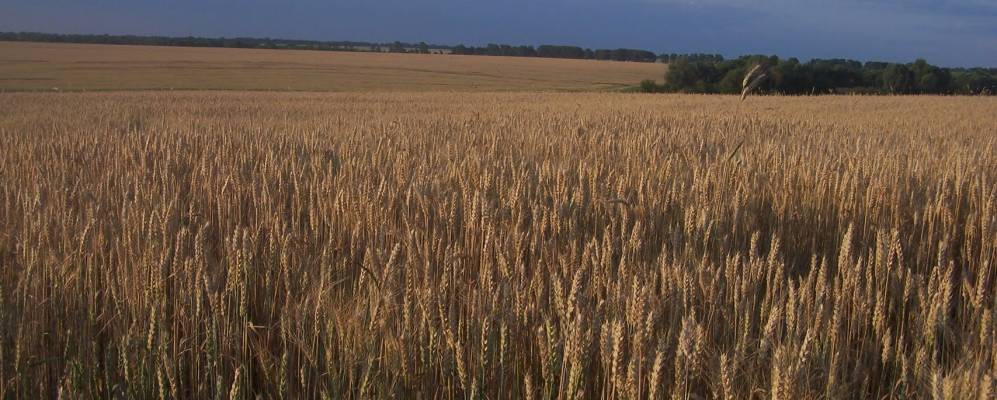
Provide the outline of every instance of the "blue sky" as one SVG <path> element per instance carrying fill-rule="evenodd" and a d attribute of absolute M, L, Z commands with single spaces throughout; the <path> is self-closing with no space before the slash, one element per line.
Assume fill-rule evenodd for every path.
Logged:
<path fill-rule="evenodd" d="M 88 0 L 4 0 L 0 6 L 0 31 L 39 31 L 43 32 L 275 37 L 296 39 L 429 42 L 444 44 L 566 44 L 597 48 L 632 47 L 661 52 L 692 52 L 719 53 L 729 56 L 754 53 L 794 56 L 803 59 L 840 57 L 864 60 L 911 61 L 919 56 L 935 64 L 950 66 L 997 66 L 997 0 L 755 0 L 498 0 L 492 1 L 450 0 L 377 0 L 355 1 L 282 0 Z"/>

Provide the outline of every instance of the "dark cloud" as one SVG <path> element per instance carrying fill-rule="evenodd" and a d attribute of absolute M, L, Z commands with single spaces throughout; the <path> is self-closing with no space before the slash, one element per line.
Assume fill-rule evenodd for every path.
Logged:
<path fill-rule="evenodd" d="M 477 2 L 462 0 L 390 0 L 370 1 L 176 0 L 165 2 L 146 0 L 97 0 L 90 2 L 59 0 L 7 0 L 0 15 L 0 30 L 22 30 L 83 33 L 122 33 L 221 36 L 260 36 L 333 40 L 424 41 L 448 44 L 485 44 L 489 42 L 520 44 L 558 43 L 595 47 L 639 47 L 661 52 L 709 52 L 734 56 L 751 52 L 801 57 L 840 57 L 908 61 L 921 56 L 941 65 L 997 65 L 997 2 L 978 0 L 841 0 L 833 2 L 813 0 L 771 0 L 763 2 L 743 0 L 516 0 Z"/>

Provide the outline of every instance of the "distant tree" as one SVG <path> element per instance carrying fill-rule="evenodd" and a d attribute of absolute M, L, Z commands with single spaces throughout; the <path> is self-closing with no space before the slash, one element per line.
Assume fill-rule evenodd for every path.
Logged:
<path fill-rule="evenodd" d="M 389 52 L 394 53 L 403 53 L 407 52 L 401 42 L 397 41 L 396 41 L 391 44 L 389 48 Z"/>
<path fill-rule="evenodd" d="M 783 60 L 769 70 L 769 81 L 772 89 L 780 93 L 787 94 L 794 94 L 805 93 L 807 89 L 806 84 L 805 70 L 800 64 L 798 59 L 794 58 L 789 58 L 791 59 Z"/>
<path fill-rule="evenodd" d="M 738 68 L 734 69 L 730 69 L 723 77 L 719 83 L 718 91 L 725 93 L 736 93 L 740 91 L 742 86 L 742 82 L 747 69 L 743 68 Z"/>
<path fill-rule="evenodd" d="M 924 59 L 917 59 L 911 66 L 914 76 L 916 90 L 921 93 L 941 93 L 953 90 L 952 83 L 952 75 L 949 70 L 928 64 Z"/>
<path fill-rule="evenodd" d="M 971 68 L 973 69 L 960 70 L 955 72 L 953 78 L 953 87 L 956 92 L 964 94 L 988 94 L 990 95 L 997 94 L 997 71 L 980 68 Z"/>
<path fill-rule="evenodd" d="M 648 80 L 643 80 L 640 84 L 640 91 L 646 93 L 652 93 L 659 92 L 661 88 L 658 86 L 654 80 Z"/>
<path fill-rule="evenodd" d="M 713 92 L 717 91 L 717 85 L 714 84 L 721 79 L 723 75 L 718 75 L 718 70 L 715 65 L 709 63 L 699 62 L 693 62 L 683 59 L 679 59 L 675 62 L 670 64 L 665 79 L 666 83 L 669 87 L 679 91 L 708 92 Z"/>
<path fill-rule="evenodd" d="M 585 58 L 586 52 L 581 47 L 573 46 L 540 45 L 537 49 L 537 53 L 539 57 L 560 58 L 569 58 L 580 59 Z"/>
<path fill-rule="evenodd" d="M 891 64 L 883 62 L 866 62 L 862 71 L 862 85 L 871 88 L 885 88 L 882 77 L 883 71 Z"/>
<path fill-rule="evenodd" d="M 420 42 L 418 46 L 418 52 L 421 54 L 429 54 L 429 48 L 428 44 L 424 42 Z"/>
<path fill-rule="evenodd" d="M 883 70 L 882 77 L 883 88 L 891 93 L 910 93 L 914 88 L 915 76 L 912 70 L 905 65 L 899 64 L 891 64 Z"/>

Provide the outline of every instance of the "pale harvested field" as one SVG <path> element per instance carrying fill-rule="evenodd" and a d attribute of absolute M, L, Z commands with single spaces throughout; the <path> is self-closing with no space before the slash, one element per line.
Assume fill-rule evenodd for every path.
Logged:
<path fill-rule="evenodd" d="M 997 356 L 994 314 L 997 277 L 997 98 L 889 97 L 754 98 L 601 94 L 443 94 L 137 93 L 0 94 L 0 393 L 0 398 L 314 398 L 534 398 L 812 399 L 895 398 L 993 399 Z"/>
<path fill-rule="evenodd" d="M 364 91 L 609 91 L 637 85 L 643 79 L 662 80 L 666 68 L 661 64 L 527 58 L 303 51 L 68 44 L 0 42 L 0 91 L 55 91 L 165 89 L 231 90 Z"/>

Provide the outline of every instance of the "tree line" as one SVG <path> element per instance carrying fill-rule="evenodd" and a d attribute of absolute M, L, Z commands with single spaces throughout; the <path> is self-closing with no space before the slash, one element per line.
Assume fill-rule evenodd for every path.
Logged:
<path fill-rule="evenodd" d="M 921 59 L 911 63 L 865 62 L 843 59 L 816 59 L 803 63 L 795 58 L 781 59 L 776 56 L 744 56 L 734 60 L 694 60 L 679 58 L 669 64 L 663 86 L 647 80 L 641 84 L 641 91 L 685 92 L 696 93 L 740 93 L 744 74 L 755 65 L 762 65 L 767 76 L 759 88 L 761 92 L 788 94 L 866 93 L 873 94 L 997 94 L 997 68 L 945 68 L 932 65 Z"/>
<path fill-rule="evenodd" d="M 467 55 L 511 56 L 528 57 L 563 58 L 648 62 L 660 61 L 661 57 L 650 51 L 637 49 L 600 49 L 594 50 L 576 46 L 542 45 L 536 47 L 527 45 L 515 46 L 504 44 L 491 44 L 481 47 L 460 45 L 452 46 L 424 43 L 408 43 L 396 41 L 388 43 L 353 41 L 323 41 L 241 37 L 233 38 L 212 38 L 191 36 L 185 37 L 126 35 L 55 34 L 31 32 L 0 32 L 0 40 L 9 41 L 109 44 L 204 47 L 283 49 L 338 51 L 363 51 L 405 53 L 433 53 L 444 52 Z"/>
<path fill-rule="evenodd" d="M 575 46 L 551 45 L 541 45 L 537 47 L 529 46 L 514 46 L 503 44 L 489 44 L 483 47 L 465 46 L 461 43 L 452 49 L 452 54 L 469 55 L 506 56 L 554 58 L 585 59 L 642 62 L 654 62 L 658 60 L 658 56 L 654 53 L 646 50 L 621 48 L 615 49 L 592 49 Z"/>
<path fill-rule="evenodd" d="M 265 38 L 238 37 L 234 38 L 214 38 L 190 36 L 184 37 L 127 35 L 55 34 L 31 32 L 0 32 L 0 41 L 17 41 L 96 44 L 146 45 L 163 46 L 198 47 L 249 48 L 274 49 L 322 50 L 326 51 L 372 51 L 411 52 L 415 53 L 447 50 L 451 47 L 433 44 L 395 42 L 385 43 L 354 41 L 323 41 Z"/>
<path fill-rule="evenodd" d="M 656 54 L 648 50 L 623 48 L 613 49 L 598 49 L 594 50 L 577 46 L 552 45 L 528 46 L 515 46 L 491 43 L 481 47 L 467 46 L 460 44 L 452 48 L 452 54 L 467 55 L 530 57 L 584 59 L 641 62 L 655 62 L 670 63 L 681 59 L 694 62 L 718 62 L 724 60 L 723 55 L 699 53 L 690 54 L 670 53 Z"/>
<path fill-rule="evenodd" d="M 98 44 L 144 45 L 166 46 L 280 49 L 316 50 L 329 51 L 363 51 L 405 53 L 423 53 L 448 52 L 454 54 L 500 56 L 584 59 L 640 62 L 672 62 L 680 58 L 695 61 L 706 61 L 722 59 L 721 55 L 701 54 L 664 54 L 658 55 L 648 50 L 622 48 L 614 49 L 592 49 L 575 46 L 553 45 L 541 45 L 536 47 L 528 45 L 489 44 L 479 47 L 461 45 L 453 46 L 424 43 L 409 43 L 397 41 L 388 43 L 355 41 L 324 41 L 245 37 L 227 38 L 215 38 L 191 36 L 186 37 L 96 34 L 58 34 L 31 32 L 0 32 L 0 41 L 13 41 Z"/>

